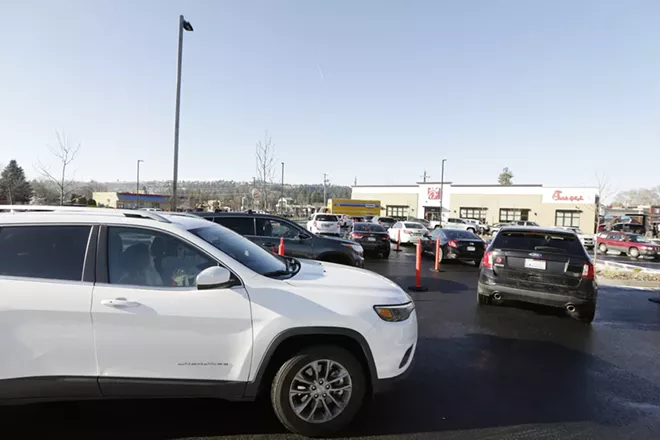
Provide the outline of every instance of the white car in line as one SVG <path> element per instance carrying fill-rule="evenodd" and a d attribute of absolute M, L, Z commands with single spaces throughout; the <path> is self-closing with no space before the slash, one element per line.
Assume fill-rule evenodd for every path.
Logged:
<path fill-rule="evenodd" d="M 341 232 L 341 222 L 338 216 L 333 214 L 320 213 L 316 213 L 311 215 L 307 223 L 307 230 L 314 234 L 331 235 L 340 236 Z"/>
<path fill-rule="evenodd" d="M 457 218 L 448 218 L 446 222 L 443 222 L 443 228 L 448 229 L 454 229 L 467 230 L 476 234 L 478 231 L 478 226 L 475 224 L 463 219 Z"/>
<path fill-rule="evenodd" d="M 277 418 L 291 431 L 308 436 L 328 436 L 350 423 L 372 391 L 377 392 L 409 373 L 417 345 L 417 321 L 414 301 L 396 284 L 373 272 L 334 264 L 276 256 L 223 226 L 190 215 L 88 208 L 22 207 L 22 212 L 0 213 L 0 320 L 4 334 L 0 341 L 0 400 L 6 404 L 45 401 L 117 398 L 208 397 L 237 401 L 254 400 L 261 393 L 269 395 Z M 42 208 L 52 212 L 30 212 Z"/>
<path fill-rule="evenodd" d="M 410 221 L 398 221 L 388 231 L 388 233 L 390 240 L 396 242 L 400 239 L 400 243 L 417 243 L 418 240 L 428 234 L 429 231 L 422 223 Z"/>

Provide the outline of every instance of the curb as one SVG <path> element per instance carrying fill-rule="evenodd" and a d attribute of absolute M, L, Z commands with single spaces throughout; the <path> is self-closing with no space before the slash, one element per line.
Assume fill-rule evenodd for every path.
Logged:
<path fill-rule="evenodd" d="M 614 268 L 619 269 L 625 271 L 635 272 L 656 273 L 660 273 L 660 269 L 653 269 L 630 264 L 623 263 L 604 260 L 605 261 L 596 261 L 596 268 Z"/>
<path fill-rule="evenodd" d="M 619 287 L 638 288 L 651 289 L 660 291 L 660 284 L 656 281 L 627 280 L 597 278 L 597 282 L 599 286 L 608 286 Z"/>

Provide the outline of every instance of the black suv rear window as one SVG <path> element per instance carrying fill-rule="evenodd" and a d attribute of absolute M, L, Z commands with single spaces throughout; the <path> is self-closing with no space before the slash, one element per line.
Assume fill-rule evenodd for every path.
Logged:
<path fill-rule="evenodd" d="M 394 223 L 397 221 L 392 218 L 388 217 L 380 217 L 379 216 L 378 221 L 390 223 Z"/>
<path fill-rule="evenodd" d="M 386 232 L 385 228 L 377 224 L 373 223 L 361 222 L 362 223 L 358 223 L 354 224 L 353 229 L 356 231 L 383 232 Z"/>
<path fill-rule="evenodd" d="M 585 251 L 578 237 L 572 234 L 558 232 L 540 231 L 504 231 L 497 235 L 491 247 L 495 249 L 501 249 L 516 250 L 532 252 L 536 251 L 566 254 L 583 257 L 585 256 Z"/>
<path fill-rule="evenodd" d="M 338 220 L 337 216 L 333 215 L 317 215 L 315 218 L 315 220 L 319 221 L 323 221 L 338 222 Z"/>

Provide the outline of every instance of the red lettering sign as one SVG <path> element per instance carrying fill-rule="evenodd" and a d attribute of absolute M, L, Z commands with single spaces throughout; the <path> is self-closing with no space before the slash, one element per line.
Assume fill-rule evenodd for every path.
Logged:
<path fill-rule="evenodd" d="M 441 195 L 440 193 L 440 189 L 436 187 L 429 187 L 427 190 L 427 196 L 429 200 L 439 200 Z"/>
<path fill-rule="evenodd" d="M 584 201 L 584 199 L 582 195 L 573 195 L 567 196 L 563 195 L 563 192 L 559 190 L 555 191 L 554 192 L 552 198 L 556 201 L 577 202 Z"/>

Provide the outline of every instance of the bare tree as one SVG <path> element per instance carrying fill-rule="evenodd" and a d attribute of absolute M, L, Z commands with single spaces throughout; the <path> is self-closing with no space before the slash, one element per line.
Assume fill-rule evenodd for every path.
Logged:
<path fill-rule="evenodd" d="M 605 174 L 599 173 L 597 170 L 595 173 L 595 177 L 597 185 L 599 199 L 601 204 L 602 204 L 604 200 L 610 197 L 612 193 L 610 184 L 609 179 Z"/>
<path fill-rule="evenodd" d="M 47 167 L 40 162 L 36 166 L 37 170 L 42 176 L 56 184 L 60 197 L 60 205 L 64 205 L 65 199 L 73 190 L 75 185 L 74 180 L 67 180 L 67 168 L 75 159 L 80 149 L 81 144 L 71 144 L 64 133 L 56 132 L 57 140 L 57 145 L 48 147 L 49 151 L 58 159 L 61 165 L 61 173 L 58 175 L 52 174 Z"/>
<path fill-rule="evenodd" d="M 274 146 L 267 130 L 264 136 L 264 141 L 259 141 L 256 145 L 257 175 L 255 184 L 260 187 L 262 199 L 264 202 L 263 208 L 267 210 L 271 195 L 270 188 L 273 184 L 275 177 L 275 165 L 276 163 Z"/>

